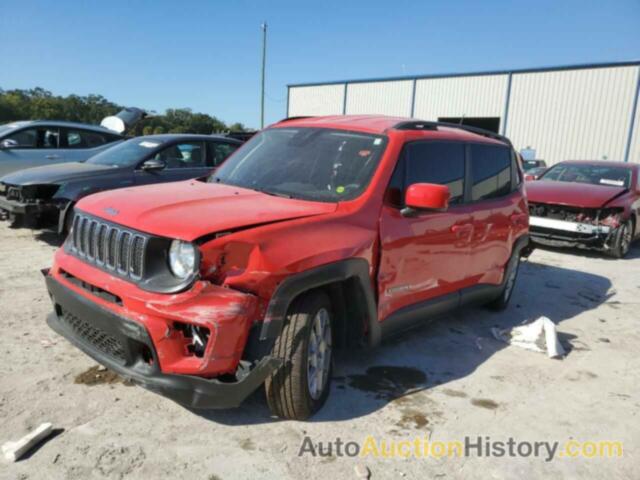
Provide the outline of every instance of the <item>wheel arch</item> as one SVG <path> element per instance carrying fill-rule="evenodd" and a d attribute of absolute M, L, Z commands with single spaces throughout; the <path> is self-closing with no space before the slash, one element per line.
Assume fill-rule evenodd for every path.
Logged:
<path fill-rule="evenodd" d="M 339 335 L 339 340 L 348 343 L 365 335 L 369 346 L 376 346 L 380 340 L 380 329 L 377 317 L 377 306 L 374 290 L 371 284 L 369 262 L 361 258 L 353 258 L 324 265 L 287 277 L 279 284 L 270 300 L 260 332 L 260 340 L 265 341 L 276 338 L 282 330 L 287 312 L 292 303 L 302 295 L 320 289 L 328 294 L 336 311 L 337 324 L 335 330 Z"/>

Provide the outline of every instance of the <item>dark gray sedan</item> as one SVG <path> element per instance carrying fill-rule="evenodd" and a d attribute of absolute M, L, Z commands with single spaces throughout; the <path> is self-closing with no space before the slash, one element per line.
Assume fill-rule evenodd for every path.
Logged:
<path fill-rule="evenodd" d="M 207 175 L 243 143 L 238 140 L 222 136 L 181 134 L 168 134 L 137 137 L 115 145 L 84 162 L 77 162 L 27 169 L 0 178 L 0 212 L 15 225 L 34 227 L 41 225 L 47 221 L 57 223 L 59 233 L 66 231 L 72 220 L 73 205 L 80 199 L 92 193 L 130 186 L 169 182 L 201 177 Z"/>

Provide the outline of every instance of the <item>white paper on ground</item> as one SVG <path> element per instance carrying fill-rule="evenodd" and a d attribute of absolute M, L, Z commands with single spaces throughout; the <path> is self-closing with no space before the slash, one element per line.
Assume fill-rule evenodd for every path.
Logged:
<path fill-rule="evenodd" d="M 541 317 L 531 323 L 509 329 L 502 329 L 492 328 L 492 333 L 495 338 L 515 346 L 538 352 L 545 353 L 551 358 L 559 357 L 565 354 L 564 349 L 558 340 L 556 328 L 555 324 L 547 317 Z"/>

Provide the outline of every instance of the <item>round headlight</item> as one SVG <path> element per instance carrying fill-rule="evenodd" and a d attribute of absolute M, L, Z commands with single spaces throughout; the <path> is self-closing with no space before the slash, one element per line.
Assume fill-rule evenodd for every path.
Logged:
<path fill-rule="evenodd" d="M 169 265 L 172 272 L 175 276 L 181 279 L 186 279 L 195 272 L 196 264 L 196 251 L 193 244 L 179 240 L 174 240 L 171 244 L 169 254 Z"/>

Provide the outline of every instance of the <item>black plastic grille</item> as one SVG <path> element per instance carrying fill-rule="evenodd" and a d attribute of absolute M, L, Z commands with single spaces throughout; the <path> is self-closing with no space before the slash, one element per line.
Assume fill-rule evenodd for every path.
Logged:
<path fill-rule="evenodd" d="M 70 327 L 77 336 L 94 346 L 103 353 L 119 361 L 124 363 L 126 360 L 124 347 L 121 342 L 101 329 L 61 308 L 61 314 L 59 318 Z"/>
<path fill-rule="evenodd" d="M 93 263 L 100 267 L 126 277 L 136 280 L 142 278 L 144 271 L 145 250 L 147 243 L 147 237 L 137 232 L 81 214 L 75 214 L 70 245 L 71 252 L 89 263 Z"/>

